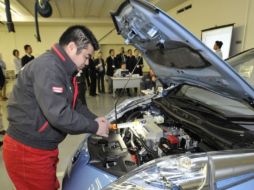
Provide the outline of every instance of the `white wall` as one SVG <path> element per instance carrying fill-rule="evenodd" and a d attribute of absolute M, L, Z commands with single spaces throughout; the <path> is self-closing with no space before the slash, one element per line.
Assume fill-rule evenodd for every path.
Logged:
<path fill-rule="evenodd" d="M 246 13 L 247 20 L 246 27 L 246 32 L 244 42 L 244 48 L 246 49 L 253 48 L 254 46 L 254 1 L 252 0 L 248 0 L 249 4 L 248 5 L 248 11 Z"/>
<path fill-rule="evenodd" d="M 24 51 L 23 46 L 26 44 L 30 44 L 33 49 L 33 55 L 36 57 L 50 48 L 53 44 L 57 42 L 59 38 L 62 33 L 69 25 L 57 24 L 56 25 L 50 24 L 45 24 L 40 27 L 40 33 L 42 42 L 37 42 L 36 38 L 34 37 L 35 33 L 35 29 L 33 24 L 16 24 L 15 27 L 16 33 L 8 33 L 6 27 L 0 24 L 0 53 L 2 54 L 3 58 L 7 65 L 8 70 L 14 70 L 13 58 L 12 53 L 13 49 L 17 49 L 20 51 L 21 57 L 24 55 Z M 108 26 L 88 26 L 94 33 L 98 40 L 102 38 L 106 34 L 113 29 L 113 24 Z M 101 44 L 123 44 L 124 42 L 121 36 L 117 35 L 115 30 L 99 43 Z M 107 53 L 103 54 L 107 56 Z"/>
<path fill-rule="evenodd" d="M 253 20 L 254 16 L 254 4 L 253 0 L 204 0 L 188 0 L 188 1 L 177 7 L 167 12 L 171 16 L 195 35 L 196 37 L 201 38 L 201 30 L 217 26 L 235 23 L 234 31 L 232 39 L 231 54 L 232 55 L 239 52 L 254 46 L 254 24 Z M 192 8 L 181 13 L 177 14 L 177 10 L 192 3 Z"/>

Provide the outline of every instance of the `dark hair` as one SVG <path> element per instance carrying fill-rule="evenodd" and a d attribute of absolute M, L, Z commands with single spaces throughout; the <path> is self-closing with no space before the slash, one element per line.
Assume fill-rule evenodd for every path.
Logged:
<path fill-rule="evenodd" d="M 16 53 L 16 52 L 20 52 L 16 49 L 14 49 L 12 53 L 13 55 L 14 57 Z"/>
<path fill-rule="evenodd" d="M 24 48 L 25 52 L 29 47 L 32 47 L 28 44 L 26 44 L 25 46 L 24 44 Z"/>
<path fill-rule="evenodd" d="M 113 50 L 114 52 L 114 49 L 110 49 L 109 52 L 110 55 Z"/>
<path fill-rule="evenodd" d="M 127 51 L 128 53 L 133 51 L 131 50 L 133 49 L 128 49 Z"/>
<path fill-rule="evenodd" d="M 99 49 L 99 45 L 97 40 L 94 35 L 87 27 L 80 25 L 75 25 L 66 29 L 59 39 L 59 45 L 63 47 L 64 46 L 70 44 L 68 43 L 73 42 L 76 44 L 77 48 L 77 54 L 79 54 L 80 53 L 82 49 L 84 49 L 90 44 L 93 46 L 94 50 L 98 50 Z"/>
<path fill-rule="evenodd" d="M 217 41 L 215 42 L 218 47 L 221 48 L 223 44 L 223 42 L 221 41 Z"/>

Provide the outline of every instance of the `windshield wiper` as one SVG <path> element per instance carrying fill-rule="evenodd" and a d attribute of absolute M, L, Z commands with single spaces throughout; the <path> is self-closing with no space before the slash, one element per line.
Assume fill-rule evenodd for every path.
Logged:
<path fill-rule="evenodd" d="M 177 106 L 180 107 L 182 108 L 180 109 L 187 109 L 196 111 L 202 113 L 210 114 L 220 118 L 220 119 L 224 120 L 228 120 L 228 118 L 223 115 L 219 112 L 205 105 L 201 102 L 194 100 L 189 99 L 189 98 L 173 96 L 170 96 L 170 99 L 173 99 L 174 101 L 178 101 Z M 235 128 L 232 122 L 231 128 L 226 127 L 222 127 L 208 121 L 210 123 L 210 127 L 214 127 L 219 129 L 225 131 L 233 133 L 242 134 L 244 133 L 244 130 L 237 128 L 239 129 Z M 192 103 L 188 105 L 187 105 L 183 103 L 188 103 L 187 102 Z M 174 103 L 175 105 L 175 102 Z"/>
<path fill-rule="evenodd" d="M 215 115 L 215 116 L 225 120 L 227 117 L 225 115 L 218 111 L 208 106 L 203 104 L 202 102 L 195 100 L 193 100 L 188 98 L 175 96 L 170 96 L 170 99 L 175 99 L 180 102 L 181 106 L 182 107 L 186 109 L 197 111 L 203 113 Z M 187 102 L 191 104 L 183 104 Z"/>

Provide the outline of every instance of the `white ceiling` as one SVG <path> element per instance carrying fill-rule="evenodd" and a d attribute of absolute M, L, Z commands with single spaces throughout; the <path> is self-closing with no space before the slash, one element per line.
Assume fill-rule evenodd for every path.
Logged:
<path fill-rule="evenodd" d="M 57 21 L 64 20 L 82 19 L 86 20 L 90 19 L 95 20 L 98 22 L 102 22 L 110 19 L 109 12 L 114 10 L 125 0 L 49 0 L 50 3 L 53 9 L 53 15 L 49 19 Z M 12 11 L 12 16 L 14 21 L 24 21 L 33 20 L 34 10 L 34 6 L 35 0 L 10 0 Z M 188 0 L 147 0 L 155 5 L 165 11 L 167 11 L 184 2 Z M 0 21 L 5 20 L 4 15 L 3 17 L 4 8 L 1 4 L 5 0 L 0 0 L 0 13 L 2 13 L 2 18 L 0 15 Z"/>

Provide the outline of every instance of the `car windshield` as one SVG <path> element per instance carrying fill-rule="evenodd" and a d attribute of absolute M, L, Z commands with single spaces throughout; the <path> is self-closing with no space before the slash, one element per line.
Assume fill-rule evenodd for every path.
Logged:
<path fill-rule="evenodd" d="M 225 61 L 227 62 L 235 69 L 238 74 L 242 77 L 254 88 L 254 49 L 251 49 L 251 50 L 244 52 Z"/>
<path fill-rule="evenodd" d="M 212 92 L 198 87 L 186 85 L 185 84 L 177 94 L 186 97 L 193 99 L 201 103 L 206 105 L 228 117 L 245 117 L 254 116 L 254 111 L 252 107 L 237 100 L 231 99 Z"/>

